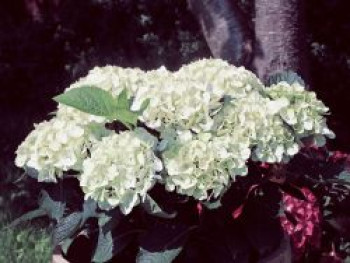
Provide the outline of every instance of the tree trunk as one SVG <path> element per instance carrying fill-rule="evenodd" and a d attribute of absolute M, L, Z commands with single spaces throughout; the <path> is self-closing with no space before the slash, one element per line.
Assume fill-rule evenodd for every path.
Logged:
<path fill-rule="evenodd" d="M 255 0 L 255 10 L 256 14 L 255 21 L 255 34 L 256 40 L 255 45 L 253 67 L 260 78 L 266 80 L 270 75 L 280 71 L 291 70 L 296 72 L 308 81 L 307 62 L 305 51 L 306 46 L 304 28 L 304 13 L 303 0 Z"/>
<path fill-rule="evenodd" d="M 252 48 L 252 35 L 248 27 L 247 19 L 245 18 L 236 2 L 231 0 L 187 0 L 188 6 L 198 21 L 204 36 L 213 56 L 216 58 L 221 58 L 228 61 L 233 64 L 247 66 L 251 63 Z"/>

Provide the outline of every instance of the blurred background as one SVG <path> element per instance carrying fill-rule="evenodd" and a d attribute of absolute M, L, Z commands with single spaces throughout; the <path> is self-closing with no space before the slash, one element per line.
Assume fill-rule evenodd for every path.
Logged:
<path fill-rule="evenodd" d="M 199 58 L 210 57 L 210 52 L 194 18 L 188 9 L 185 0 L 1 0 L 0 7 L 0 198 L 1 221 L 7 221 L 35 206 L 38 190 L 37 185 L 28 178 L 22 178 L 22 172 L 14 166 L 15 149 L 33 128 L 33 124 L 48 118 L 56 106 L 51 98 L 64 90 L 68 85 L 87 73 L 93 66 L 104 66 L 110 64 L 127 67 L 139 67 L 145 70 L 156 68 L 163 65 L 172 70 L 176 70 L 183 64 Z M 348 0 L 307 0 L 306 5 L 308 54 L 311 64 L 312 88 L 331 110 L 329 124 L 337 135 L 337 139 L 330 143 L 330 147 L 346 151 L 350 150 L 350 125 L 347 106 L 350 105 L 350 17 L 348 13 Z M 254 17 L 252 0 L 240 0 L 241 5 L 246 13 Z M 44 233 L 35 232 L 36 236 L 43 239 L 43 247 L 49 243 Z M 25 232 L 20 239 L 29 239 L 34 236 Z M 5 253 L 6 248 L 0 248 L 0 255 Z M 0 234 L 0 241 L 5 235 Z"/>

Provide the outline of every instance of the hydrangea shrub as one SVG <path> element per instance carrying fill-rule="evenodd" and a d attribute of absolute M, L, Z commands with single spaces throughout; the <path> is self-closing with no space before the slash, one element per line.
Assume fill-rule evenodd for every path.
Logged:
<path fill-rule="evenodd" d="M 152 214 L 172 217 L 160 208 L 150 194 L 156 187 L 164 187 L 165 192 L 206 204 L 220 200 L 236 181 L 250 176 L 249 163 L 285 164 L 307 144 L 323 146 L 327 137 L 334 138 L 334 134 L 327 126 L 325 117 L 330 111 L 316 96 L 314 92 L 307 91 L 301 82 L 296 81 L 291 83 L 282 80 L 267 87 L 251 72 L 241 67 L 236 67 L 218 59 L 203 59 L 184 66 L 174 73 L 163 67 L 152 71 L 111 66 L 93 68 L 86 77 L 69 86 L 64 93 L 54 99 L 59 102 L 57 112 L 51 120 L 36 124 L 34 129 L 17 149 L 16 165 L 25 169 L 36 169 L 39 182 L 53 182 L 73 176 L 78 180 L 86 200 L 95 204 L 94 211 L 120 211 L 126 217 L 141 207 Z M 167 250 L 166 258 L 173 259 L 182 251 Z M 149 256 L 141 246 L 138 259 Z"/>

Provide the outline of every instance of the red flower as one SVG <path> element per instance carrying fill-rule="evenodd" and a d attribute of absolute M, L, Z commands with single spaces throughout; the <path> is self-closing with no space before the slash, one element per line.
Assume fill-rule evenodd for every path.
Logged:
<path fill-rule="evenodd" d="M 281 216 L 281 223 L 283 228 L 290 236 L 292 242 L 295 261 L 297 261 L 301 259 L 304 253 L 307 244 L 313 247 L 319 247 L 320 245 L 321 232 L 320 227 L 320 209 L 318 204 L 316 198 L 311 191 L 306 188 L 302 188 L 301 190 L 304 194 L 306 198 L 306 201 L 298 199 L 290 195 L 283 193 L 283 201 L 286 213 L 288 213 L 295 219 L 293 220 L 285 216 Z"/>

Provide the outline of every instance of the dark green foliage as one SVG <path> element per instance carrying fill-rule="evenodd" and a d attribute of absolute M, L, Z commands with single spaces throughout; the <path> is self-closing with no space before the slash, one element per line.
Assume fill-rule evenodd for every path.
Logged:
<path fill-rule="evenodd" d="M 15 263 L 19 262 L 24 263 L 30 263 L 34 262 L 39 263 L 45 263 L 50 262 L 53 248 L 51 244 L 51 240 L 49 231 L 46 227 L 45 221 L 41 221 L 31 222 L 31 224 L 26 224 L 12 228 L 8 226 L 13 216 L 12 214 L 0 212 L 0 262 L 4 262 Z"/>
<path fill-rule="evenodd" d="M 306 85 L 303 79 L 296 73 L 292 71 L 285 71 L 287 72 L 283 72 L 277 73 L 269 77 L 266 84 L 268 86 L 284 81 L 291 85 L 295 83 L 299 83 L 300 85 L 305 86 Z"/>

